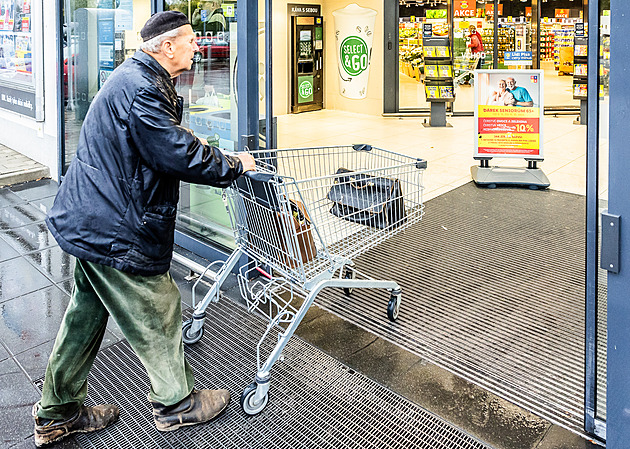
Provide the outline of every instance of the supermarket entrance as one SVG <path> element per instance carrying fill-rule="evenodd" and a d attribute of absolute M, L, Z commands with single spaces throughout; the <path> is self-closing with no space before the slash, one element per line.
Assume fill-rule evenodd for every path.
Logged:
<path fill-rule="evenodd" d="M 515 0 L 498 2 L 496 18 L 494 11 L 495 0 L 474 1 L 460 0 L 415 1 L 396 0 L 398 14 L 394 22 L 398 28 L 397 80 L 385 79 L 386 84 L 394 82 L 396 86 L 397 105 L 385 100 L 385 112 L 425 112 L 430 108 L 426 93 L 436 94 L 426 87 L 435 82 L 453 84 L 454 99 L 448 106 L 453 113 L 468 115 L 472 113 L 474 100 L 473 89 L 475 68 L 520 69 L 539 68 L 545 71 L 544 103 L 547 111 L 574 112 L 579 110 L 580 100 L 585 98 L 586 65 L 576 58 L 574 66 L 574 53 L 581 47 L 575 47 L 575 26 L 584 22 L 584 2 L 576 0 L 557 0 L 553 2 L 541 2 L 537 0 Z M 425 72 L 426 49 L 422 45 L 422 34 L 425 24 L 431 24 L 433 36 L 449 36 L 452 68 L 436 74 Z M 469 47 L 471 26 L 475 27 L 482 39 L 483 51 L 473 54 Z"/>

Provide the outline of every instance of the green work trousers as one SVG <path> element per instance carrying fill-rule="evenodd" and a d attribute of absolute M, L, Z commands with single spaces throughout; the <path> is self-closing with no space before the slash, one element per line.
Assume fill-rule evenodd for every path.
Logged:
<path fill-rule="evenodd" d="M 75 284 L 71 297 L 48 362 L 41 400 L 36 408 L 40 418 L 61 420 L 73 416 L 83 403 L 87 394 L 87 378 L 102 341 L 109 316 L 113 318 L 147 371 L 151 383 L 150 400 L 171 406 L 188 396 L 193 388 L 194 380 L 191 368 L 185 359 L 181 331 L 181 299 L 179 290 L 169 273 L 153 276 L 134 275 L 106 266 L 77 259 L 74 276 Z"/>

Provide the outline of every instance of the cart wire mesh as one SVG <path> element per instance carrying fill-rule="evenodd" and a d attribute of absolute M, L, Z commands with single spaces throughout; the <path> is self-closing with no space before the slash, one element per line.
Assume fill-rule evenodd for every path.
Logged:
<path fill-rule="evenodd" d="M 423 173 L 427 163 L 423 160 L 366 145 L 270 150 L 251 152 L 257 160 L 257 177 L 242 177 L 226 191 L 226 202 L 232 221 L 237 247 L 248 256 L 261 262 L 302 288 L 307 288 L 326 271 L 326 277 L 381 242 L 401 232 L 421 219 L 424 213 L 423 198 Z"/>

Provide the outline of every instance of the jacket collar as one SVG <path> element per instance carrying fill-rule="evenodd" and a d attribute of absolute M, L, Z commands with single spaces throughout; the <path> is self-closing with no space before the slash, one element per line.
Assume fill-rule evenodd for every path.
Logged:
<path fill-rule="evenodd" d="M 164 67 L 160 65 L 158 61 L 150 55 L 141 50 L 139 50 L 133 55 L 133 59 L 137 60 L 147 66 L 153 70 L 158 74 L 164 78 L 172 82 L 171 77 L 168 71 Z"/>

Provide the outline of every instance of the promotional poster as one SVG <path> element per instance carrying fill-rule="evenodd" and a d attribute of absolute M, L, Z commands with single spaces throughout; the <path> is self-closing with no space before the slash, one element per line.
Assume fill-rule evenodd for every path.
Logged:
<path fill-rule="evenodd" d="M 475 98 L 475 126 L 476 136 L 474 157 L 514 157 L 543 160 L 542 136 L 543 110 L 543 70 L 479 70 L 476 75 Z"/>

